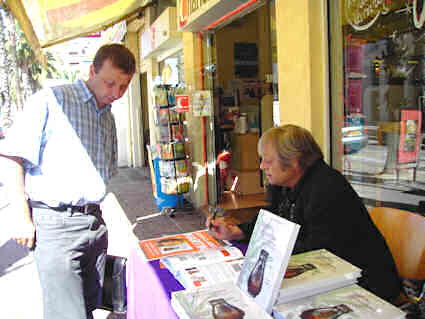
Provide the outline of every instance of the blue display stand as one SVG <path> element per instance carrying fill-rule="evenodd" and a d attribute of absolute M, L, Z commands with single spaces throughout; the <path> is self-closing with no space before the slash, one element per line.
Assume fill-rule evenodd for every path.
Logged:
<path fill-rule="evenodd" d="M 161 178 L 159 168 L 159 158 L 155 158 L 153 161 L 155 177 L 157 195 L 155 199 L 155 202 L 157 206 L 160 211 L 163 211 L 164 208 L 175 208 L 182 207 L 183 205 L 183 196 L 180 194 L 166 194 L 162 192 L 161 187 Z"/>

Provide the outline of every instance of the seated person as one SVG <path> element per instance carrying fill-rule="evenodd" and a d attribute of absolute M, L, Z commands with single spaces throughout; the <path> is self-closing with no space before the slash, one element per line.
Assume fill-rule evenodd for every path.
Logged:
<path fill-rule="evenodd" d="M 360 198 L 342 174 L 324 163 L 322 151 L 309 131 L 294 125 L 285 125 L 269 129 L 263 135 L 258 142 L 258 150 L 262 159 L 260 166 L 269 180 L 268 195 L 270 206 L 268 210 L 301 226 L 293 252 L 295 254 L 318 249 L 326 249 L 363 270 L 358 284 L 391 303 L 400 295 L 401 285 L 393 258 L 384 238 L 372 221 L 367 209 Z M 255 224 L 256 219 L 238 226 L 227 222 L 221 218 L 212 219 L 208 217 L 206 224 L 216 238 L 231 240 L 249 240 Z"/>

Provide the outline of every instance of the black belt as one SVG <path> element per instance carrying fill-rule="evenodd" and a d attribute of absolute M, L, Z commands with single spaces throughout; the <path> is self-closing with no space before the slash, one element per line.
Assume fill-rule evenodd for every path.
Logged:
<path fill-rule="evenodd" d="M 39 201 L 30 201 L 30 206 L 34 208 L 49 209 L 60 212 L 70 211 L 73 212 L 79 212 L 85 214 L 92 214 L 99 213 L 101 212 L 100 207 L 98 204 L 87 204 L 82 206 L 64 205 L 59 206 L 55 207 L 49 206 Z"/>

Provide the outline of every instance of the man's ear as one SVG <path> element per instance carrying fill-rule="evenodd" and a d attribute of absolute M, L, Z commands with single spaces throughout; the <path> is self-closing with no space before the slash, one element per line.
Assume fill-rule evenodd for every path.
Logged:
<path fill-rule="evenodd" d="M 90 66 L 89 75 L 89 79 L 92 79 L 94 76 L 96 72 L 95 71 L 94 66 L 92 63 Z"/>

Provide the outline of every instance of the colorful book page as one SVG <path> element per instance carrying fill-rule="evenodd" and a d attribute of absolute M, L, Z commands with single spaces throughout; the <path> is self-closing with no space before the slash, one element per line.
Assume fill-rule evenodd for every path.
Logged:
<path fill-rule="evenodd" d="M 185 233 L 140 241 L 139 244 L 144 254 L 148 260 L 158 259 L 163 257 L 195 252 L 206 249 L 217 248 L 227 246 L 227 244 L 220 240 L 215 239 L 212 235 L 209 234 L 207 230 L 202 230 L 190 233 Z"/>

